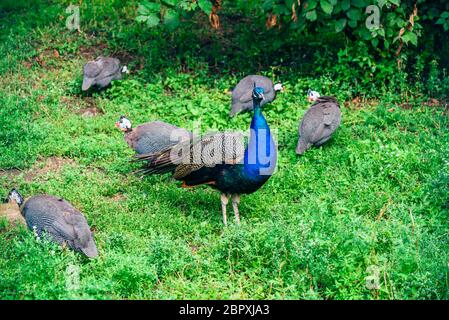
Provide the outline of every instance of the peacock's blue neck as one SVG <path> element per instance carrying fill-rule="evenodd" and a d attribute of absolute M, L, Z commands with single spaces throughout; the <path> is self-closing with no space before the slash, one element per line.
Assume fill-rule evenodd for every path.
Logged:
<path fill-rule="evenodd" d="M 276 148 L 270 130 L 269 126 L 261 111 L 260 103 L 258 101 L 254 101 L 254 112 L 250 128 L 249 142 L 245 151 L 244 166 L 245 173 L 252 179 L 262 179 L 267 176 L 271 176 L 276 166 L 277 156 Z"/>

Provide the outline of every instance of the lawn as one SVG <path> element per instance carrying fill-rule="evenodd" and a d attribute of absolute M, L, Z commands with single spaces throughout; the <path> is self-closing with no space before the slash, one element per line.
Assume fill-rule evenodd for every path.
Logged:
<path fill-rule="evenodd" d="M 197 31 L 204 43 L 187 40 L 188 29 L 170 32 L 142 27 L 133 20 L 136 4 L 131 0 L 125 7 L 115 0 L 109 7 L 96 0 L 92 6 L 84 5 L 81 13 L 82 33 L 65 29 L 67 1 L 37 1 L 27 7 L 0 10 L 0 193 L 3 197 L 15 186 L 25 197 L 45 193 L 64 197 L 84 213 L 93 230 L 100 257 L 91 261 L 78 254 L 44 241 L 37 241 L 32 232 L 0 220 L 0 299 L 11 299 L 393 299 L 448 299 L 449 268 L 449 110 L 424 96 L 406 102 L 383 90 L 371 100 L 353 100 L 330 79 L 303 73 L 300 66 L 271 65 L 263 50 L 245 57 L 244 50 L 230 49 L 233 54 L 211 61 L 222 44 L 208 46 L 211 39 L 225 40 L 211 30 Z M 264 114 L 277 137 L 279 157 L 276 173 L 258 192 L 242 197 L 240 208 L 242 224 L 238 226 L 232 221 L 226 229 L 222 222 L 219 193 L 207 187 L 186 190 L 167 176 L 140 177 L 132 173 L 139 165 L 130 162 L 133 153 L 114 124 L 123 113 L 136 125 L 153 120 L 161 120 L 199 132 L 228 129 L 247 130 L 251 119 L 249 112 L 229 119 L 230 97 L 226 92 L 242 75 L 258 72 L 282 80 L 286 89 L 272 104 L 264 107 Z M 335 95 L 341 103 L 342 124 L 330 142 L 299 157 L 295 153 L 298 123 L 308 106 L 306 91 L 311 85 L 328 95 Z M 101 54 L 116 56 L 128 64 L 131 74 L 104 91 L 90 95 L 81 92 L 83 63 Z M 258 47 L 257 41 L 248 47 Z"/>

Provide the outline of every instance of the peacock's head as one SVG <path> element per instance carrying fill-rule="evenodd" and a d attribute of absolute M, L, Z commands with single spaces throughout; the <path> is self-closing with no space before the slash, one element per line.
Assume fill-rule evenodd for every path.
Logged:
<path fill-rule="evenodd" d="M 307 98 L 309 102 L 313 102 L 317 100 L 320 96 L 320 94 L 316 91 L 312 91 L 314 90 L 309 89 L 307 93 Z"/>
<path fill-rule="evenodd" d="M 22 205 L 24 201 L 22 196 L 14 187 L 9 193 L 7 197 L 7 201 L 11 203 L 17 203 L 18 206 L 20 206 Z"/>
<path fill-rule="evenodd" d="M 120 116 L 119 121 L 116 122 L 115 125 L 118 128 L 122 131 L 125 132 L 131 131 L 132 127 L 131 123 L 124 115 Z"/>
<path fill-rule="evenodd" d="M 257 87 L 255 83 L 254 82 L 254 86 L 253 90 L 252 95 L 253 100 L 260 103 L 261 101 L 265 99 L 264 94 L 264 89 L 261 87 Z"/>

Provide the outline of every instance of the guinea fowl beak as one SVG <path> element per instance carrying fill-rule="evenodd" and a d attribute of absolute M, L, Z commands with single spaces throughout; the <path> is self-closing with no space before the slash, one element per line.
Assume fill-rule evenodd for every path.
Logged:
<path fill-rule="evenodd" d="M 120 128 L 118 129 L 122 129 L 120 127 L 120 123 L 119 122 L 115 122 L 115 127 Z"/>

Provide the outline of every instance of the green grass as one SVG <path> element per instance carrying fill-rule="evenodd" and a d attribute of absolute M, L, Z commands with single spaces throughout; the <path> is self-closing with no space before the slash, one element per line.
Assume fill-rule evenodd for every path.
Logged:
<path fill-rule="evenodd" d="M 183 51 L 176 50 L 186 45 L 183 31 L 167 37 L 162 30 L 147 30 L 132 21 L 134 4 L 131 0 L 125 7 L 115 0 L 110 7 L 93 0 L 96 5 L 83 7 L 84 33 L 73 33 L 64 29 L 64 4 L 48 4 L 44 1 L 32 12 L 21 9 L 4 11 L 0 16 L 6 23 L 0 35 L 0 170 L 0 194 L 5 196 L 12 187 L 18 187 L 26 197 L 41 193 L 60 195 L 84 212 L 93 230 L 101 257 L 93 261 L 44 241 L 36 241 L 32 233 L 0 221 L 0 299 L 53 299 L 87 298 L 100 299 L 209 299 L 415 299 L 448 299 L 449 225 L 449 121 L 447 111 L 439 107 L 430 107 L 418 100 L 410 102 L 412 109 L 401 108 L 400 98 L 389 95 L 381 96 L 375 105 L 358 108 L 351 104 L 342 106 L 343 122 L 332 141 L 321 148 L 309 150 L 302 158 L 295 155 L 298 121 L 308 107 L 304 94 L 308 86 L 314 86 L 345 101 L 345 96 L 329 79 L 325 82 L 288 69 L 265 66 L 260 71 L 273 76 L 281 75 L 288 90 L 263 112 L 278 136 L 279 158 L 277 172 L 260 191 L 242 198 L 240 207 L 242 224 L 223 227 L 218 193 L 206 187 L 187 191 L 164 175 L 140 179 L 131 173 L 137 166 L 128 162 L 133 153 L 113 123 L 124 113 L 136 124 L 158 119 L 191 129 L 230 129 L 245 130 L 249 127 L 250 113 L 228 119 L 230 98 L 224 91 L 234 85 L 237 78 L 267 58 L 258 55 L 238 73 L 217 72 L 204 52 L 194 59 L 195 44 Z M 82 67 L 86 60 L 88 55 L 107 53 L 127 58 L 132 72 L 125 80 L 114 83 L 111 88 L 90 98 L 80 92 Z M 370 266 L 377 266 L 380 273 L 378 290 L 369 290 L 366 285 Z M 69 269 L 79 267 L 79 287 L 71 290 Z M 82 116 L 84 108 L 96 106 L 99 113 L 93 117 Z M 46 168 L 47 158 L 60 160 L 57 168 Z M 239 70 L 231 60 L 225 70 Z M 20 169 L 19 174 L 8 173 L 13 168 Z"/>

